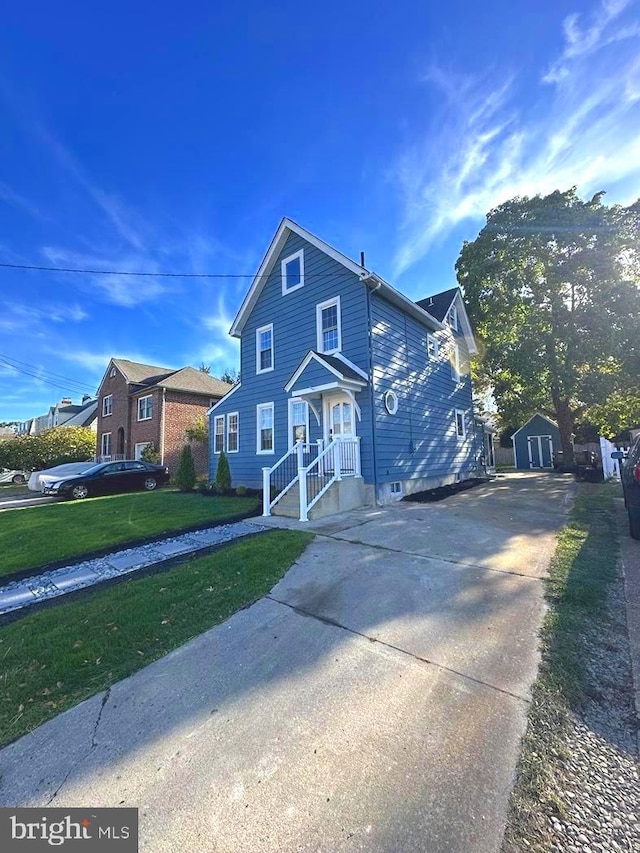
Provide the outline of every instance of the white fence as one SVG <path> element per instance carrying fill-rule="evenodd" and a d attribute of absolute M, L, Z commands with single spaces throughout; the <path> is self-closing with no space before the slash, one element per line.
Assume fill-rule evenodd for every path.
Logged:
<path fill-rule="evenodd" d="M 602 462 L 603 474 L 604 480 L 616 479 L 620 480 L 620 461 L 611 458 L 612 451 L 621 450 L 627 452 L 628 448 L 620 448 L 605 438 L 600 437 L 600 451 Z"/>

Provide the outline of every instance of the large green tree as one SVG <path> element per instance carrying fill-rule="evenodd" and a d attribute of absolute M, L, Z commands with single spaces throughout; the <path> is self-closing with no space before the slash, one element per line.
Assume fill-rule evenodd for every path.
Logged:
<path fill-rule="evenodd" d="M 628 207 L 603 204 L 601 192 L 588 201 L 581 200 L 574 189 L 543 196 L 514 198 L 488 212 L 486 224 L 474 241 L 465 242 L 455 267 L 482 350 L 475 370 L 492 386 L 498 409 L 505 423 L 520 423 L 538 409 L 556 418 L 566 460 L 572 457 L 571 437 L 577 419 L 591 406 L 600 405 L 622 388 L 638 391 L 640 360 L 640 201 Z"/>

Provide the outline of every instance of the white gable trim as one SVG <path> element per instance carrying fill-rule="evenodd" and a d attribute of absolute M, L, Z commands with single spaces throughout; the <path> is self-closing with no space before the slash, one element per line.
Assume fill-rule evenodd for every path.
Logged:
<path fill-rule="evenodd" d="M 528 421 L 524 424 L 511 436 L 512 440 L 516 438 L 514 437 L 527 426 L 534 418 L 538 416 L 542 418 L 555 427 L 558 428 L 558 425 L 548 417 L 540 412 L 536 412 L 530 417 Z"/>
<path fill-rule="evenodd" d="M 358 373 L 368 384 L 369 378 L 367 373 L 352 362 L 348 359 L 340 352 L 332 353 L 332 357 L 338 359 L 355 372 Z"/>
<path fill-rule="evenodd" d="M 219 406 L 223 403 L 227 401 L 230 396 L 238 389 L 241 387 L 241 383 L 238 382 L 219 400 L 212 406 L 207 410 L 207 417 Z"/>
<path fill-rule="evenodd" d="M 471 325 L 460 290 L 458 289 L 447 309 L 444 315 L 445 319 L 455 301 L 456 303 L 458 328 L 464 335 L 467 345 L 468 350 L 470 355 L 476 355 L 478 351 Z"/>
<path fill-rule="evenodd" d="M 350 362 L 345 358 L 340 359 L 345 365 L 350 367 L 360 375 L 364 380 L 362 384 L 355 380 L 346 378 L 343 374 L 325 361 L 321 355 L 311 350 L 306 355 L 290 379 L 284 387 L 284 390 L 289 393 L 304 371 L 311 361 L 315 361 L 330 373 L 332 374 L 342 383 L 357 390 L 368 383 L 368 379 L 365 373 Z M 334 353 L 331 357 L 337 357 L 338 353 Z"/>
<path fill-rule="evenodd" d="M 361 276 L 366 270 L 296 223 L 286 217 L 281 222 L 235 319 L 230 330 L 230 336 L 239 337 L 248 317 L 256 302 L 269 276 L 289 234 L 294 233 L 311 244 L 356 275 Z"/>

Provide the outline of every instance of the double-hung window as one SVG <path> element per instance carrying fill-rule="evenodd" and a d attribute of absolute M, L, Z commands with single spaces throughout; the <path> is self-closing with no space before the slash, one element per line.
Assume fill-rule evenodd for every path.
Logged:
<path fill-rule="evenodd" d="M 224 449 L 225 418 L 224 415 L 219 415 L 214 417 L 214 453 L 221 453 Z"/>
<path fill-rule="evenodd" d="M 109 394 L 103 398 L 103 402 L 102 411 L 103 417 L 110 416 L 112 415 L 113 407 L 113 395 Z"/>
<path fill-rule="evenodd" d="M 290 293 L 300 288 L 304 285 L 304 252 L 301 250 L 283 259 L 281 263 L 282 291 L 283 295 Z"/>
<path fill-rule="evenodd" d="M 256 373 L 262 373 L 270 371 L 274 369 L 274 353 L 273 324 L 261 327 L 256 330 Z"/>
<path fill-rule="evenodd" d="M 459 382 L 461 377 L 460 356 L 460 349 L 458 343 L 453 343 L 451 346 L 451 377 L 454 382 Z"/>
<path fill-rule="evenodd" d="M 151 419 L 153 415 L 153 395 L 146 395 L 138 399 L 138 414 L 137 419 L 139 421 Z"/>
<path fill-rule="evenodd" d="M 454 304 L 452 304 L 448 311 L 446 321 L 450 328 L 455 331 L 458 331 L 458 317 L 457 306 Z"/>
<path fill-rule="evenodd" d="M 236 412 L 227 414 L 227 452 L 230 453 L 238 452 L 238 440 L 239 436 L 238 423 L 239 414 Z"/>
<path fill-rule="evenodd" d="M 437 359 L 439 352 L 439 343 L 436 337 L 430 334 L 427 334 L 427 351 L 429 359 Z"/>
<path fill-rule="evenodd" d="M 309 412 L 307 402 L 300 399 L 294 398 L 289 400 L 289 446 L 293 446 L 297 441 L 308 442 L 309 430 Z"/>
<path fill-rule="evenodd" d="M 111 456 L 111 432 L 106 433 L 102 433 L 101 440 L 101 456 Z"/>
<path fill-rule="evenodd" d="M 317 344 L 317 348 L 319 352 L 327 354 L 333 353 L 341 350 L 341 322 L 340 297 L 336 297 L 316 306 Z"/>
<path fill-rule="evenodd" d="M 257 414 L 257 446 L 256 450 L 258 454 L 270 454 L 274 452 L 274 403 L 266 403 L 258 404 L 256 408 Z"/>

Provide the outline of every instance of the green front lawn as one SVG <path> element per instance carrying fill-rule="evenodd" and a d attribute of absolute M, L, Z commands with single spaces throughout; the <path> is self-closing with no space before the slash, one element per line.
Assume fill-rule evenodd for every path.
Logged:
<path fill-rule="evenodd" d="M 151 493 L 133 493 L 79 501 L 57 503 L 9 511 L 0 513 L 0 575 L 26 569 L 36 568 L 55 561 L 78 557 L 89 552 L 133 543 L 144 538 L 174 532 L 199 524 L 219 522 L 251 512 L 259 505 L 256 498 L 204 497 L 195 493 L 182 493 L 170 490 L 163 490 Z"/>
<path fill-rule="evenodd" d="M 180 565 L 164 573 L 151 575 L 87 594 L 86 598 L 57 605 L 0 628 L 0 744 L 7 744 L 46 720 L 128 676 L 228 617 L 237 610 L 267 593 L 299 556 L 312 538 L 311 534 L 294 531 L 276 530 L 231 545 L 218 552 Z M 203 499 L 201 503 L 211 503 L 214 499 Z"/>

